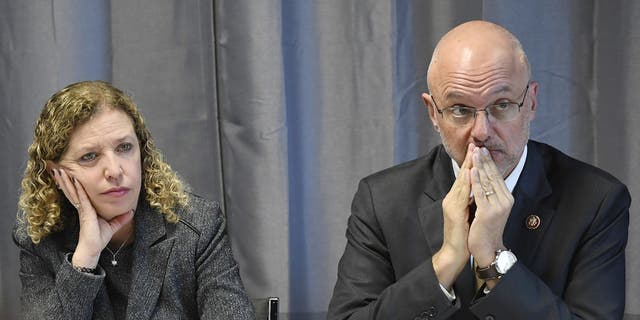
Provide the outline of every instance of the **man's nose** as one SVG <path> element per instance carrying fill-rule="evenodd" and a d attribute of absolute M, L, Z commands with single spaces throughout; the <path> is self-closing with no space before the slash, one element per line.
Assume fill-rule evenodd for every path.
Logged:
<path fill-rule="evenodd" d="M 491 124 L 489 118 L 488 112 L 485 111 L 487 110 L 477 111 L 475 118 L 473 122 L 473 126 L 471 130 L 471 136 L 475 142 L 484 142 L 489 139 L 491 131 Z"/>

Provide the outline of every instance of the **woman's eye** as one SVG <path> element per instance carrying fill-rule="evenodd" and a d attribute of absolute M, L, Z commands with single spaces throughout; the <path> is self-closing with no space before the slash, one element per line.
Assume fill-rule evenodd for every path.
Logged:
<path fill-rule="evenodd" d="M 124 144 L 120 144 L 117 148 L 117 151 L 120 152 L 126 152 L 130 151 L 133 147 L 134 146 L 130 143 L 122 143 Z"/>
<path fill-rule="evenodd" d="M 93 152 L 89 153 L 88 153 L 82 156 L 81 157 L 81 161 L 85 161 L 86 162 L 95 160 L 97 158 L 97 154 Z"/>

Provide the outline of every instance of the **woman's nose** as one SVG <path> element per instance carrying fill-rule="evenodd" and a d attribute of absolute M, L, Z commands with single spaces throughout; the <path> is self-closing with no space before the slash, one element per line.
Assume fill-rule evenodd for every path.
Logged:
<path fill-rule="evenodd" d="M 123 173 L 123 171 L 122 167 L 120 163 L 116 158 L 115 156 L 111 155 L 103 157 L 105 161 L 104 168 L 104 172 L 105 178 L 110 179 L 114 179 L 118 180 Z"/>

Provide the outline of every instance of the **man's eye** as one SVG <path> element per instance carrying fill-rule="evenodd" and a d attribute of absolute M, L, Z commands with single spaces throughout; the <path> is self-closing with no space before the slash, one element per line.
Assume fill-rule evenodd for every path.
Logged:
<path fill-rule="evenodd" d="M 500 103 L 493 105 L 493 109 L 496 111 L 504 111 L 510 108 L 511 103 L 505 102 L 501 103 Z"/>
<path fill-rule="evenodd" d="M 130 143 L 122 143 L 115 149 L 119 152 L 126 152 L 130 151 L 133 147 L 134 146 Z"/>
<path fill-rule="evenodd" d="M 95 160 L 97 158 L 97 154 L 93 152 L 89 153 L 88 153 L 80 157 L 81 161 L 85 161 L 86 162 Z"/>
<path fill-rule="evenodd" d="M 452 115 L 458 117 L 464 117 L 469 116 L 473 114 L 473 111 L 470 109 L 472 108 L 462 107 L 452 107 L 449 109 Z"/>

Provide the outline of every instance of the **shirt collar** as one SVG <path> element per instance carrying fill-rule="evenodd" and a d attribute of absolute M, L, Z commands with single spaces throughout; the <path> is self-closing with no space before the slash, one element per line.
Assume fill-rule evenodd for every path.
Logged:
<path fill-rule="evenodd" d="M 528 149 L 526 144 L 523 151 L 523 152 L 517 165 L 505 180 L 505 183 L 510 193 L 514 191 L 513 190 L 522 172 L 526 160 Z M 457 179 L 460 169 L 455 160 L 451 159 L 453 167 L 454 174 Z"/>

